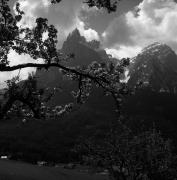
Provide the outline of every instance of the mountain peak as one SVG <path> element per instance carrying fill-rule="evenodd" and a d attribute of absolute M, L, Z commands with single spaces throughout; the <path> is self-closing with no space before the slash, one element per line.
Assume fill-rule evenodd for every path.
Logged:
<path fill-rule="evenodd" d="M 68 36 L 66 40 L 66 42 L 70 43 L 74 42 L 72 43 L 81 43 L 79 42 L 85 43 L 86 41 L 85 37 L 81 36 L 81 35 L 78 29 L 77 28 L 71 32 Z"/>
<path fill-rule="evenodd" d="M 144 51 L 149 49 L 156 48 L 167 47 L 168 49 L 168 47 L 165 43 L 155 42 L 149 45 L 144 48 Z"/>
<path fill-rule="evenodd" d="M 69 35 L 69 37 L 74 37 L 72 36 L 80 38 L 81 36 L 81 35 L 78 29 L 77 28 L 73 30 Z"/>
<path fill-rule="evenodd" d="M 93 61 L 103 62 L 104 60 L 103 56 L 105 57 L 106 55 L 102 52 L 99 51 L 100 42 L 95 40 L 88 42 L 87 42 L 85 37 L 81 35 L 78 29 L 76 28 L 74 31 L 69 34 L 66 40 L 63 44 L 62 50 L 61 51 L 65 54 L 74 54 L 75 56 L 75 58 L 71 61 L 68 62 L 68 65 L 73 66 L 86 66 L 89 64 Z"/>
<path fill-rule="evenodd" d="M 177 84 L 177 56 L 175 53 L 168 45 L 156 42 L 144 48 L 141 53 L 136 56 L 136 57 L 132 59 L 132 63 L 130 67 L 129 74 L 130 78 L 129 81 L 129 85 L 131 86 L 135 86 L 138 82 L 142 81 L 143 82 L 149 87 L 150 87 L 155 90 L 159 91 L 162 89 L 169 92 L 174 92 L 174 88 L 176 92 Z"/>
<path fill-rule="evenodd" d="M 75 34 L 80 36 L 80 32 L 79 32 L 78 28 L 75 28 L 72 32 L 71 34 L 75 35 L 73 34 Z"/>
<path fill-rule="evenodd" d="M 157 55 L 164 56 L 168 56 L 168 54 L 174 54 L 174 52 L 169 46 L 164 43 L 162 43 L 156 42 L 144 48 L 140 54 L 148 54 L 152 56 Z"/>

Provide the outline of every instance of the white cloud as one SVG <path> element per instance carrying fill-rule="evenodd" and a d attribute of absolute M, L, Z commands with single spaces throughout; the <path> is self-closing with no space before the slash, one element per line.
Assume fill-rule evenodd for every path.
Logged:
<path fill-rule="evenodd" d="M 89 7 L 87 6 L 89 5 L 83 4 L 82 6 L 82 10 L 88 13 L 93 13 L 91 14 L 95 13 L 96 15 L 96 13 L 102 11 L 96 7 L 95 6 L 91 8 Z"/>
<path fill-rule="evenodd" d="M 49 24 L 54 24 L 58 30 L 58 40 L 59 42 L 58 47 L 61 47 L 63 42 L 71 31 L 72 31 L 77 27 L 83 36 L 89 41 L 93 40 L 94 39 L 98 40 L 100 38 L 99 37 L 98 33 L 94 30 L 90 28 L 86 28 L 86 26 L 84 22 L 80 20 L 80 16 L 81 16 L 80 12 L 84 10 L 84 11 L 88 11 L 92 13 L 98 10 L 97 8 L 88 8 L 88 6 L 84 5 L 82 0 L 64 0 L 60 2 L 61 3 L 55 5 L 51 5 L 50 0 L 17 0 L 20 4 L 20 8 L 25 12 L 25 14 L 20 24 L 24 26 L 24 25 L 32 27 L 35 25 L 35 19 L 38 17 L 44 17 L 48 19 L 49 20 Z"/>
<path fill-rule="evenodd" d="M 25 13 L 22 20 L 20 24 L 24 26 L 24 25 L 32 27 L 35 25 L 35 21 L 37 17 L 41 17 L 49 19 L 48 20 L 49 24 L 53 24 L 57 28 L 59 33 L 58 34 L 59 46 L 60 48 L 62 44 L 67 35 L 76 27 L 77 20 L 82 6 L 83 5 L 82 0 L 72 0 L 74 1 L 68 0 L 64 0 L 57 4 L 53 5 L 50 2 L 50 0 L 18 0 L 19 4 L 20 2 L 20 7 Z"/>
<path fill-rule="evenodd" d="M 36 0 L 38 1 L 34 0 L 18 0 L 18 1 L 20 4 L 20 9 L 24 11 L 26 13 L 23 16 L 22 20 L 20 21 L 19 25 L 31 27 L 32 28 L 35 24 L 35 20 L 38 16 L 38 13 L 39 15 L 41 11 L 42 12 L 48 13 L 48 10 L 50 5 L 49 0 Z M 14 5 L 14 9 L 15 11 L 15 7 Z"/>
<path fill-rule="evenodd" d="M 98 40 L 100 39 L 98 34 L 95 30 L 90 28 L 86 28 L 86 26 L 84 22 L 78 19 L 77 25 L 76 26 L 80 32 L 82 36 L 84 36 L 85 37 L 87 41 Z"/>
<path fill-rule="evenodd" d="M 6 81 L 14 77 L 15 75 L 16 77 L 19 73 L 20 72 L 20 79 L 22 80 L 27 79 L 29 73 L 37 71 L 36 70 L 36 68 L 27 68 L 23 69 L 10 72 L 1 72 L 0 75 L 0 87 L 1 89 L 4 85 L 5 87 L 5 82 L 3 81 Z M 10 50 L 10 53 L 8 55 L 8 59 L 10 62 L 9 66 L 10 65 L 11 66 L 19 64 L 28 63 L 42 63 L 42 59 L 35 60 L 33 59 L 28 55 L 23 55 L 23 54 L 21 55 L 17 54 L 14 50 Z"/>
<path fill-rule="evenodd" d="M 121 57 L 121 53 L 125 54 L 130 55 L 132 50 L 137 47 L 142 48 L 154 42 L 162 42 L 167 44 L 173 48 L 177 53 L 177 30 L 176 32 L 177 26 L 177 3 L 173 0 L 144 0 L 137 6 L 138 11 L 129 11 L 124 15 L 115 19 L 106 30 L 104 33 L 103 40 L 104 45 L 111 49 L 117 49 Z M 122 49 L 122 52 L 119 51 Z"/>
<path fill-rule="evenodd" d="M 141 48 L 139 47 L 120 46 L 120 47 L 116 49 L 117 48 L 109 48 L 111 49 L 107 48 L 105 49 L 107 53 L 107 54 L 111 54 L 113 58 L 119 58 L 117 59 L 126 58 L 128 57 L 131 58 L 137 55 L 141 50 Z"/>

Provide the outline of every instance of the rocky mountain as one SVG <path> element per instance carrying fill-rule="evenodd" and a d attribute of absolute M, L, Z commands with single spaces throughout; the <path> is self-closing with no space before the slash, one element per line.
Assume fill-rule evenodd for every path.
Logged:
<path fill-rule="evenodd" d="M 62 50 L 61 51 L 65 54 L 73 54 L 75 55 L 74 59 L 67 63 L 71 66 L 75 66 L 79 65 L 79 66 L 83 65 L 87 65 L 91 63 L 92 61 L 103 62 L 107 59 L 108 59 L 108 56 L 104 50 L 100 48 L 100 42 L 95 40 L 88 42 L 86 40 L 83 36 L 81 36 L 79 31 L 80 30 L 76 29 L 71 33 L 70 33 L 66 40 L 63 44 Z"/>
<path fill-rule="evenodd" d="M 165 44 L 155 43 L 148 46 L 142 50 L 143 51 L 131 60 L 131 64 L 129 70 L 129 74 L 130 78 L 128 83 L 131 88 L 137 85 L 141 80 L 143 83 L 143 87 L 137 90 L 134 95 L 131 96 L 125 100 L 124 109 L 125 114 L 130 118 L 129 125 L 137 130 L 145 128 L 154 126 L 159 129 L 169 138 L 173 139 L 173 140 L 177 146 L 177 135 L 176 131 L 177 125 L 177 116 L 176 112 L 177 102 L 177 96 L 176 92 L 177 88 L 177 56 L 171 48 Z"/>
<path fill-rule="evenodd" d="M 152 88 L 153 90 L 162 92 L 164 91 L 168 92 L 175 93 L 177 89 L 177 56 L 173 50 L 168 46 L 166 44 L 156 43 L 155 43 L 148 46 L 142 50 L 142 52 L 132 59 L 132 62 L 130 68 L 129 74 L 130 78 L 128 83 L 131 87 L 136 85 L 137 83 L 141 81 L 143 82 L 145 86 Z"/>
<path fill-rule="evenodd" d="M 86 66 L 92 62 L 95 61 L 99 62 L 103 62 L 108 61 L 109 57 L 106 53 L 106 51 L 100 48 L 100 44 L 99 42 L 94 40 L 90 42 L 86 41 L 85 37 L 81 36 L 79 31 L 80 30 L 76 29 L 71 33 L 69 34 L 66 40 L 63 44 L 63 46 L 61 50 L 60 51 L 61 53 L 69 55 L 70 54 L 74 54 L 74 58 L 66 62 L 63 62 L 68 66 Z M 49 87 L 57 87 L 55 86 L 61 87 L 65 90 L 62 92 L 66 95 L 61 95 L 60 102 L 65 103 L 72 100 L 71 96 L 70 91 L 78 88 L 78 86 L 75 82 L 68 80 L 62 76 L 60 71 L 58 71 L 58 68 L 52 68 L 47 71 L 43 70 L 37 70 L 36 75 L 38 77 L 38 81 L 40 86 Z M 53 102 L 54 103 L 58 103 L 59 101 L 55 98 Z"/>
<path fill-rule="evenodd" d="M 94 61 L 101 62 L 99 63 L 104 62 L 108 60 L 109 58 L 105 51 L 106 50 L 104 50 L 100 48 L 100 44 L 99 42 L 94 40 L 88 43 L 84 37 L 80 35 L 79 29 L 75 29 L 72 33 L 69 34 L 66 40 L 63 44 L 63 46 L 59 52 L 67 55 L 74 54 L 74 58 L 62 63 L 68 66 L 86 66 L 92 62 Z M 54 87 L 56 86 L 61 87 L 66 90 L 64 91 L 65 95 L 65 101 L 63 97 L 62 100 L 63 99 L 62 103 L 64 103 L 69 100 L 71 100 L 71 97 L 70 92 L 73 88 L 77 88 L 77 83 L 64 79 L 60 72 L 59 73 L 58 68 L 50 68 L 47 72 L 44 70 L 37 70 L 36 75 L 38 77 L 40 86 L 50 87 Z M 58 103 L 56 99 L 55 99 L 57 104 Z"/>

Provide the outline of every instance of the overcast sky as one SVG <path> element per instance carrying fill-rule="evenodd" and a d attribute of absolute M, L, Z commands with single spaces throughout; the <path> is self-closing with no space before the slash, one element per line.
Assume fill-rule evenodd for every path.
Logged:
<path fill-rule="evenodd" d="M 171 47 L 177 52 L 177 3 L 173 0 L 122 0 L 119 5 L 116 13 L 108 14 L 106 11 L 95 8 L 89 8 L 81 2 L 84 0 L 62 0 L 62 2 L 56 5 L 52 5 L 46 0 L 18 0 L 20 3 L 23 11 L 24 9 L 25 15 L 21 24 L 33 27 L 35 22 L 35 18 L 40 17 L 44 17 L 48 18 L 50 24 L 54 24 L 58 30 L 58 38 L 59 42 L 58 47 L 60 48 L 63 42 L 69 33 L 77 27 L 82 35 L 85 36 L 88 41 L 95 39 L 100 40 L 103 48 L 109 53 L 118 58 L 135 56 L 144 47 L 154 42 L 161 42 L 165 43 Z M 9 54 L 10 61 L 13 57 L 13 64 L 18 63 L 28 62 L 33 60 L 28 56 L 19 56 L 14 51 Z M 6 79 L 11 77 L 18 72 L 12 73 L 0 73 L 0 83 Z M 22 70 L 21 75 L 26 78 L 28 73 L 32 69 Z M 10 2 L 15 3 L 15 0 Z"/>

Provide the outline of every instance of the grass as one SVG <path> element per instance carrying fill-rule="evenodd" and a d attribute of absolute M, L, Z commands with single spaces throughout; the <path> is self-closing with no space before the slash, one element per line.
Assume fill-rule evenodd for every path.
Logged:
<path fill-rule="evenodd" d="M 36 165 L 33 165 L 25 163 L 12 161 L 4 160 L 0 160 L 0 180 L 108 180 L 108 178 L 104 175 L 97 174 L 81 173 L 78 169 L 70 170 L 65 169 L 61 167 L 40 167 Z"/>
<path fill-rule="evenodd" d="M 80 116 L 76 113 L 72 113 L 72 115 L 67 116 L 63 119 L 49 120 L 41 120 L 29 119 L 24 125 L 21 121 L 20 118 L 16 117 L 0 121 L 0 155 L 11 155 L 13 160 L 21 160 L 26 161 L 32 163 L 36 163 L 37 161 L 41 161 L 66 163 L 78 161 L 77 155 L 71 150 L 77 142 L 78 138 L 82 135 L 84 137 L 89 137 L 89 136 L 97 133 L 101 134 L 105 133 L 108 126 L 108 121 L 106 124 L 106 120 L 97 118 L 93 119 L 90 117 L 84 116 L 85 110 Z"/>

